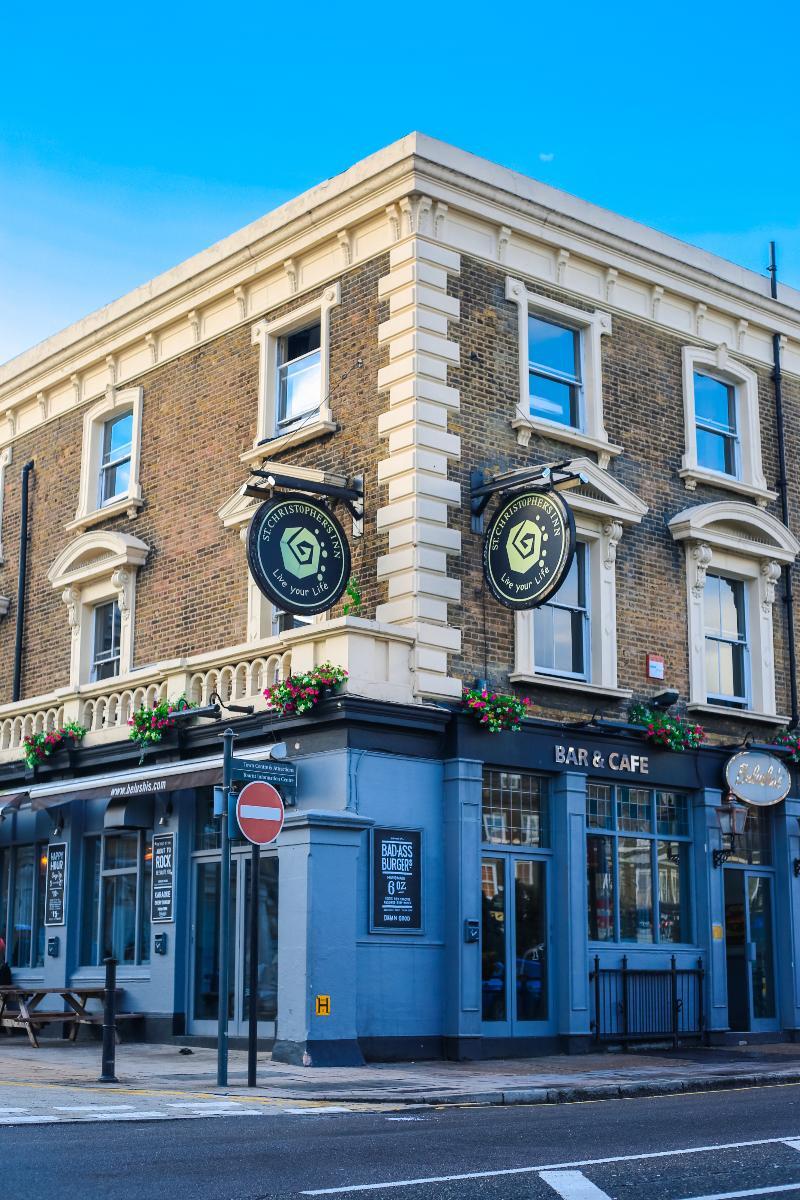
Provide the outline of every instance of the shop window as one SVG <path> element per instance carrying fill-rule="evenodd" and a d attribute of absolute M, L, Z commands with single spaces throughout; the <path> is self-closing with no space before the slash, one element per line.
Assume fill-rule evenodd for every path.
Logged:
<path fill-rule="evenodd" d="M 80 960 L 82 966 L 100 966 L 106 957 L 114 956 L 120 964 L 147 963 L 150 957 L 150 914 L 152 871 L 152 831 L 125 830 L 87 838 L 84 844 Z"/>
<path fill-rule="evenodd" d="M 275 320 L 262 320 L 251 328 L 252 343 L 260 347 L 259 395 L 256 437 L 252 449 L 242 455 L 242 461 L 249 463 L 262 459 L 280 449 L 299 444 L 337 429 L 330 404 L 329 358 L 330 354 L 330 312 L 340 301 L 339 283 L 335 283 L 324 290 L 318 298 Z"/>
<path fill-rule="evenodd" d="M 589 581 L 587 567 L 587 545 L 578 543 L 568 575 L 552 599 L 533 611 L 534 628 L 535 670 L 539 672 L 577 679 L 586 679 L 590 660 L 589 642 L 590 620 Z"/>
<path fill-rule="evenodd" d="M 745 585 L 743 581 L 708 574 L 704 594 L 706 677 L 707 698 L 709 702 L 734 707 L 747 707 L 749 686 L 747 616 Z"/>
<path fill-rule="evenodd" d="M 82 531 L 117 515 L 125 514 L 134 519 L 143 504 L 142 490 L 139 478 L 143 397 L 143 388 L 118 389 L 108 388 L 103 398 L 87 410 L 84 417 L 80 487 L 75 518 L 66 525 L 68 531 Z"/>
<path fill-rule="evenodd" d="M 695 490 L 699 483 L 710 483 L 751 497 L 762 505 L 775 498 L 776 493 L 768 489 L 762 465 L 758 381 L 754 372 L 730 356 L 724 344 L 712 350 L 694 346 L 684 347 L 682 352 L 685 431 L 685 450 L 680 474 L 688 490 Z"/>
<path fill-rule="evenodd" d="M 521 280 L 506 278 L 506 299 L 518 305 L 519 394 L 517 408 L 510 422 L 521 445 L 528 446 L 532 432 L 597 452 L 600 468 L 607 467 L 612 456 L 621 453 L 621 447 L 611 444 L 603 420 L 601 336 L 611 332 L 611 316 L 602 312 L 589 312 L 529 291 Z"/>
<path fill-rule="evenodd" d="M 483 774 L 482 821 L 484 842 L 493 845 L 503 845 L 519 847 L 546 847 L 550 845 L 549 812 L 546 779 L 530 773 L 488 769 Z"/>
<path fill-rule="evenodd" d="M 691 941 L 689 906 L 689 797 L 677 792 L 590 783 L 587 794 L 587 861 L 589 938 L 594 941 L 613 942 L 680 944 Z"/>
<path fill-rule="evenodd" d="M 8 847 L 0 850 L 0 961 L 7 960 L 11 967 L 23 970 L 42 967 L 44 963 L 44 915 L 47 844 Z"/>

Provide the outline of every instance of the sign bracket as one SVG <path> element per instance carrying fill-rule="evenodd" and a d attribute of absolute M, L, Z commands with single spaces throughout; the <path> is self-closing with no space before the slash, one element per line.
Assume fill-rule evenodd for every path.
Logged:
<path fill-rule="evenodd" d="M 251 475 L 266 481 L 266 487 L 248 483 L 243 494 L 262 500 L 270 499 L 275 490 L 304 493 L 326 497 L 336 503 L 343 503 L 355 522 L 363 522 L 364 514 L 364 485 L 363 474 L 351 477 L 350 486 L 345 486 L 252 468 Z"/>
<path fill-rule="evenodd" d="M 505 494 L 522 489 L 542 491 L 567 490 L 588 482 L 588 478 L 584 473 L 571 470 L 571 460 L 560 460 L 556 462 L 542 464 L 529 468 L 523 468 L 501 473 L 487 480 L 485 468 L 474 468 L 470 474 L 470 504 L 472 533 L 483 533 L 484 514 L 493 496 L 499 493 Z"/>

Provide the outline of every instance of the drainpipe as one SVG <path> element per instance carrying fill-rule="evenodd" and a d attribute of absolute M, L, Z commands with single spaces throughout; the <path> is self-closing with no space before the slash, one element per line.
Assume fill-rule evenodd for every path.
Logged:
<path fill-rule="evenodd" d="M 28 543 L 29 478 L 34 466 L 34 461 L 29 461 L 23 467 L 21 477 L 21 516 L 16 621 L 16 629 L 12 702 L 20 701 L 25 607 L 25 596 L 27 569 Z"/>
<path fill-rule="evenodd" d="M 779 474 L 778 483 L 783 524 L 789 528 L 789 506 L 783 404 L 782 396 L 781 335 L 774 332 L 772 336 L 773 358 L 773 376 L 775 396 Z M 788 645 L 790 680 L 791 728 L 796 728 L 800 722 L 798 707 L 797 663 L 793 594 L 792 563 L 787 563 L 785 575 L 785 598 L 787 614 Z M 770 241 L 770 274 L 771 298 L 778 299 L 775 241 Z"/>

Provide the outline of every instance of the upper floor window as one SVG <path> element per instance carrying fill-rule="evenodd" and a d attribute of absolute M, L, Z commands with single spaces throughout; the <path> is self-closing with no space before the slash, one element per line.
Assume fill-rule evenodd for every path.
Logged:
<path fill-rule="evenodd" d="M 590 608 L 589 603 L 589 581 L 587 571 L 587 545 L 578 543 L 571 566 L 561 587 L 547 603 L 534 610 L 535 670 L 578 679 L 586 679 L 589 661 Z"/>
<path fill-rule="evenodd" d="M 117 676 L 120 672 L 121 615 L 118 603 L 114 600 L 97 606 L 93 610 L 93 651 L 90 677 L 92 682 Z"/>
<path fill-rule="evenodd" d="M 139 478 L 143 392 L 142 387 L 119 390 L 109 387 L 103 398 L 87 410 L 84 416 L 79 498 L 75 518 L 66 525 L 67 530 L 84 530 L 102 522 L 109 517 L 125 513 L 130 518 L 135 517 L 143 502 Z"/>
<path fill-rule="evenodd" d="M 322 399 L 320 382 L 321 376 L 321 325 L 317 323 L 308 327 L 280 338 L 278 348 L 278 405 L 277 424 L 282 427 L 290 424 L 319 408 Z"/>
<path fill-rule="evenodd" d="M 695 371 L 694 378 L 694 389 L 698 466 L 735 477 L 739 476 L 738 430 L 736 391 L 733 385 Z"/>
<path fill-rule="evenodd" d="M 528 319 L 529 387 L 531 413 L 576 429 L 582 426 L 581 402 L 581 336 L 578 331 L 531 314 Z"/>
<path fill-rule="evenodd" d="M 273 320 L 260 320 L 251 330 L 252 343 L 260 348 L 256 436 L 252 448 L 241 455 L 242 462 L 251 463 L 268 457 L 277 450 L 304 442 L 337 430 L 329 401 L 330 330 L 331 310 L 340 303 L 340 288 L 338 282 L 326 288 L 318 297 Z"/>
<path fill-rule="evenodd" d="M 699 483 L 707 483 L 749 496 L 762 506 L 777 495 L 768 489 L 762 465 L 758 380 L 754 372 L 730 356 L 724 344 L 714 350 L 693 346 L 685 346 L 682 352 L 685 432 L 685 449 L 679 474 L 688 490 L 695 490 Z"/>
<path fill-rule="evenodd" d="M 99 487 L 99 505 L 104 506 L 123 496 L 127 497 L 130 484 L 133 427 L 133 413 L 129 412 L 105 422 L 102 436 L 103 440 Z"/>
<path fill-rule="evenodd" d="M 710 702 L 735 707 L 747 707 L 749 690 L 747 610 L 745 586 L 744 581 L 708 574 L 704 595 L 706 674 L 707 697 Z"/>
<path fill-rule="evenodd" d="M 612 456 L 621 453 L 621 447 L 612 444 L 605 429 L 603 415 L 601 337 L 611 332 L 611 318 L 608 313 L 581 309 L 529 291 L 522 280 L 506 278 L 506 299 L 516 304 L 519 365 L 519 395 L 511 423 L 521 445 L 528 446 L 533 432 L 563 443 L 572 444 L 597 453 L 599 467 L 606 469 Z"/>

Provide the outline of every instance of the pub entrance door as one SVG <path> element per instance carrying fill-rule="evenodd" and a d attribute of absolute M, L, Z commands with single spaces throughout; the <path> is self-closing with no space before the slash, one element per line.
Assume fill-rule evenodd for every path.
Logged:
<path fill-rule="evenodd" d="M 759 1032 L 778 1029 L 776 1000 L 773 931 L 773 880 L 769 874 L 727 867 L 724 872 L 725 924 L 728 1008 L 728 1023 L 731 1030 Z"/>
<path fill-rule="evenodd" d="M 210 789 L 207 795 L 199 792 L 192 871 L 189 1002 L 189 1032 L 216 1037 L 219 993 L 218 961 L 220 924 L 219 919 L 221 864 L 218 823 L 213 817 Z M 231 852 L 231 882 L 229 911 L 231 943 L 228 1008 L 230 1037 L 247 1037 L 249 1015 L 249 918 L 251 846 L 243 840 L 232 843 Z M 277 1012 L 278 928 L 278 856 L 276 850 L 262 851 L 259 864 L 258 885 L 259 924 L 257 1005 L 259 1038 L 274 1038 Z"/>

